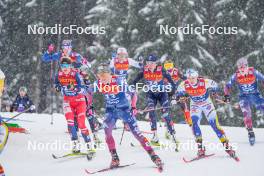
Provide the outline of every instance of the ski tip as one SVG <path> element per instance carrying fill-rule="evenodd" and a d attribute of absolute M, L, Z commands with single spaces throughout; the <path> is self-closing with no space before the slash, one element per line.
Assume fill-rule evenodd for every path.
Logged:
<path fill-rule="evenodd" d="M 53 153 L 52 155 L 53 159 L 58 159 Z"/>
<path fill-rule="evenodd" d="M 185 157 L 182 158 L 185 163 L 189 163 L 188 159 L 187 161 Z"/>
<path fill-rule="evenodd" d="M 159 173 L 163 172 L 164 168 L 164 163 L 163 163 L 157 168 Z"/>
<path fill-rule="evenodd" d="M 235 161 L 240 162 L 240 160 L 237 156 L 235 159 L 234 157 Z"/>
<path fill-rule="evenodd" d="M 89 172 L 86 168 L 85 171 L 85 173 L 87 174 L 91 174 L 93 173 Z"/>

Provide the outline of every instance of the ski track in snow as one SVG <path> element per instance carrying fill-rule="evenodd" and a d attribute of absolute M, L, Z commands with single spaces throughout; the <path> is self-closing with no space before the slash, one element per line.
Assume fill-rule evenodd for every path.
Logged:
<path fill-rule="evenodd" d="M 223 127 L 231 143 L 236 143 L 238 147 L 237 153 L 241 161 L 238 163 L 228 157 L 224 151 L 207 150 L 207 154 L 215 153 L 215 156 L 188 164 L 184 163 L 182 157 L 189 159 L 196 155 L 196 150 L 182 150 L 177 153 L 166 150 L 156 150 L 165 164 L 164 173 L 159 173 L 153 167 L 154 165 L 144 150 L 140 147 L 131 147 L 129 142 L 137 143 L 129 132 L 125 132 L 123 142 L 120 147 L 119 142 L 122 131 L 122 124 L 120 120 L 117 124 L 121 128 L 113 132 L 116 142 L 117 150 L 122 164 L 136 163 L 135 165 L 124 168 L 96 174 L 96 175 L 119 176 L 150 176 L 162 175 L 171 176 L 191 176 L 189 175 L 202 176 L 212 175 L 215 176 L 232 176 L 236 175 L 243 176 L 259 176 L 263 174 L 262 167 L 264 140 L 263 129 L 255 129 L 256 137 L 256 144 L 252 148 L 248 143 L 247 134 L 245 128 Z M 85 158 L 54 160 L 51 155 L 53 153 L 60 155 L 68 152 L 66 151 L 54 150 L 32 151 L 27 149 L 29 141 L 42 143 L 53 142 L 56 140 L 63 142 L 69 142 L 69 137 L 66 131 L 66 122 L 63 115 L 59 114 L 54 114 L 54 125 L 50 125 L 50 115 L 44 114 L 22 114 L 19 119 L 36 121 L 34 122 L 26 122 L 18 121 L 14 122 L 29 130 L 31 134 L 10 134 L 8 143 L 5 149 L 0 156 L 0 160 L 5 170 L 7 176 L 55 176 L 59 175 L 68 176 L 75 176 L 73 175 L 83 176 L 88 175 L 83 171 L 86 169 L 93 171 L 109 166 L 110 160 L 110 155 L 107 149 L 103 150 L 97 150 L 96 158 L 90 162 Z M 193 137 L 190 128 L 186 125 L 175 125 L 178 139 L 181 143 L 188 141 L 193 141 Z M 218 143 L 217 137 L 209 126 L 202 126 L 203 138 L 211 143 Z M 165 128 L 158 125 L 159 136 L 161 141 L 167 141 L 164 137 Z M 139 122 L 139 126 L 141 130 L 149 131 L 150 128 L 148 122 Z M 14 114 L 4 113 L 0 114 L 5 117 L 10 117 Z M 100 138 L 104 141 L 104 134 L 102 130 L 99 133 Z M 152 136 L 144 134 L 149 138 Z"/>

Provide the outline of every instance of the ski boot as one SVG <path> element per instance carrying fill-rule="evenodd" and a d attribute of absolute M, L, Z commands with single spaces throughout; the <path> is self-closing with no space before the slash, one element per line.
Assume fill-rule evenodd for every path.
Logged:
<path fill-rule="evenodd" d="M 80 153 L 80 145 L 79 140 L 73 140 L 72 143 L 72 153 Z"/>
<path fill-rule="evenodd" d="M 232 146 L 230 146 L 228 141 L 224 141 L 226 142 L 223 142 L 223 145 L 227 154 L 232 158 L 233 158 L 237 161 L 239 161 L 239 159 L 236 155 L 236 153 L 232 148 Z"/>
<path fill-rule="evenodd" d="M 203 146 L 199 147 L 198 148 L 197 156 L 200 157 L 204 157 L 205 155 L 205 147 Z"/>
<path fill-rule="evenodd" d="M 151 159 L 157 167 L 160 173 L 161 172 L 163 171 L 163 165 L 164 165 L 161 160 L 159 156 L 153 151 L 155 150 L 151 150 L 149 151 L 148 152 L 148 153 Z"/>
<path fill-rule="evenodd" d="M 205 155 L 205 148 L 202 143 L 202 138 L 198 137 L 196 140 L 196 141 L 198 148 L 197 156 L 200 157 L 204 157 Z"/>
<path fill-rule="evenodd" d="M 116 151 L 115 149 L 110 151 L 112 158 L 112 160 L 110 164 L 110 168 L 115 168 L 119 166 L 120 165 L 120 161 Z"/>
<path fill-rule="evenodd" d="M 95 156 L 96 150 L 91 146 L 93 146 L 91 142 L 87 142 L 86 144 L 87 150 L 87 159 L 90 160 Z"/>
<path fill-rule="evenodd" d="M 252 128 L 251 128 L 249 129 L 248 130 L 248 136 L 250 145 L 253 146 L 255 143 L 255 136 L 254 132 Z"/>
<path fill-rule="evenodd" d="M 160 146 L 159 139 L 157 134 L 157 130 L 156 132 L 155 130 L 153 136 L 151 140 L 151 145 L 156 146 Z"/>

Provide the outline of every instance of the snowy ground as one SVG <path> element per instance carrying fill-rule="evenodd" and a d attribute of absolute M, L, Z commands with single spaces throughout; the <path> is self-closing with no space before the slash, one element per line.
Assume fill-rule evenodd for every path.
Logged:
<path fill-rule="evenodd" d="M 137 146 L 131 148 L 130 142 L 137 144 L 132 135 L 126 132 L 121 147 L 119 144 L 122 129 L 118 129 L 113 132 L 116 140 L 117 149 L 122 164 L 137 162 L 135 165 L 125 168 L 102 173 L 97 175 L 117 176 L 138 175 L 136 176 L 162 175 L 171 176 L 175 175 L 182 176 L 188 176 L 192 175 L 199 176 L 211 175 L 218 176 L 232 176 L 236 175 L 243 176 L 260 176 L 263 172 L 262 165 L 264 154 L 264 129 L 255 129 L 257 142 L 253 148 L 248 144 L 247 135 L 244 128 L 223 127 L 231 141 L 238 148 L 237 153 L 241 160 L 239 163 L 227 157 L 223 150 L 211 149 L 206 150 L 209 153 L 215 153 L 216 155 L 210 158 L 187 164 L 183 162 L 182 157 L 190 158 L 196 155 L 196 150 L 183 149 L 179 153 L 169 150 L 164 150 L 158 149 L 157 152 L 165 163 L 165 169 L 163 173 L 158 173 L 156 169 L 153 169 L 153 164 L 143 149 Z M 22 126 L 29 130 L 31 134 L 10 134 L 8 143 L 0 158 L 1 163 L 4 167 L 7 176 L 55 176 L 59 175 L 68 176 L 86 175 L 84 169 L 86 168 L 92 171 L 107 167 L 110 162 L 110 156 L 107 149 L 97 150 L 96 158 L 90 162 L 83 158 L 55 160 L 51 157 L 52 152 L 59 155 L 68 151 L 57 150 L 53 147 L 49 147 L 45 149 L 33 151 L 28 149 L 29 144 L 38 143 L 40 147 L 51 142 L 54 146 L 58 140 L 61 143 L 66 143 L 70 140 L 66 131 L 66 123 L 62 114 L 58 114 L 54 115 L 54 124 L 50 126 L 50 115 L 42 114 L 24 114 L 19 119 L 29 120 L 33 122 L 28 122 L 16 121 Z M 186 125 L 175 125 L 177 132 L 178 140 L 183 144 L 191 144 L 193 140 L 192 134 L 190 128 Z M 204 140 L 211 144 L 218 143 L 217 138 L 209 126 L 202 126 Z M 149 131 L 149 124 L 141 121 L 139 124 L 142 130 Z M 158 129 L 161 141 L 168 142 L 164 137 L 164 127 Z M 104 139 L 103 131 L 100 131 L 100 138 Z M 4 117 L 12 116 L 9 114 L 1 113 Z M 144 135 L 150 137 L 149 133 Z M 118 126 L 123 127 L 119 122 Z"/>

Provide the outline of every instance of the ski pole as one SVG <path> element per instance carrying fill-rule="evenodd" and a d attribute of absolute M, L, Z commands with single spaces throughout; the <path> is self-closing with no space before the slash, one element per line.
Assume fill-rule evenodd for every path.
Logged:
<path fill-rule="evenodd" d="M 25 110 L 12 117 L 5 121 L 3 122 L 6 123 L 11 120 L 17 117 L 26 112 L 30 110 L 30 108 L 29 108 Z"/>
<path fill-rule="evenodd" d="M 125 130 L 125 123 L 124 125 L 121 137 L 120 142 L 120 146 L 122 143 L 122 142 Z"/>
<path fill-rule="evenodd" d="M 221 104 L 229 105 L 234 108 L 237 109 L 239 109 L 239 105 L 231 105 L 231 104 L 224 101 L 220 99 L 214 99 Z"/>
<path fill-rule="evenodd" d="M 154 108 L 151 109 L 141 110 L 138 111 L 139 115 L 140 114 L 146 113 L 147 112 L 159 110 L 167 108 L 172 108 L 172 106 L 170 106 L 166 107 Z"/>

